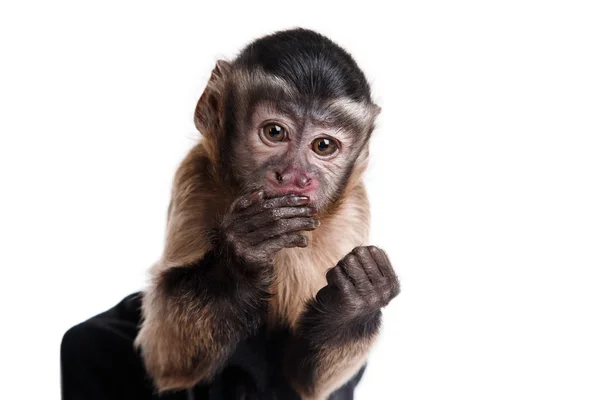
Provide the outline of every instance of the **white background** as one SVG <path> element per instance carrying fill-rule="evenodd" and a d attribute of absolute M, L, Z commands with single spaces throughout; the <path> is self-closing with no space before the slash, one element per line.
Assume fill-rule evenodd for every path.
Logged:
<path fill-rule="evenodd" d="M 300 26 L 316 29 L 350 50 L 371 81 L 375 98 L 384 109 L 372 145 L 372 163 L 366 179 L 373 205 L 372 243 L 387 249 L 402 281 L 402 293 L 385 311 L 384 331 L 357 394 L 357 399 L 600 399 L 600 12 L 594 1 L 441 1 L 332 3 L 328 2 L 100 2 L 11 2 L 0 5 L 0 267 L 1 325 L 0 362 L 3 399 L 59 398 L 59 344 L 65 329 L 116 304 L 124 296 L 143 287 L 147 269 L 160 255 L 172 176 L 180 160 L 198 137 L 192 122 L 193 110 L 217 58 L 232 58 L 248 41 L 279 29 Z"/>

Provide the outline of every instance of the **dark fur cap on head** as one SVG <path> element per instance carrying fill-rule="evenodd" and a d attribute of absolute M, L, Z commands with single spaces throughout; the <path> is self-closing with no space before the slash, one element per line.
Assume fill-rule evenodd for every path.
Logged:
<path fill-rule="evenodd" d="M 298 28 L 291 30 L 281 31 L 261 38 L 247 46 L 234 61 L 234 65 L 246 67 L 260 66 L 266 72 L 277 76 L 297 88 L 300 94 L 311 98 L 328 99 L 345 97 L 360 102 L 371 102 L 370 87 L 364 75 L 350 54 L 325 36 L 307 29 Z"/>

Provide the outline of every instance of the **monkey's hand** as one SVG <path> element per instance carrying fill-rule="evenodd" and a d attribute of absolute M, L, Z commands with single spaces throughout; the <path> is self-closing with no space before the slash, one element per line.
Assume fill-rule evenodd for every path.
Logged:
<path fill-rule="evenodd" d="M 375 323 L 378 327 L 379 321 L 380 309 L 385 306 L 395 297 L 399 294 L 400 288 L 398 279 L 385 252 L 374 246 L 362 246 L 354 249 L 348 254 L 333 268 L 327 272 L 326 277 L 328 284 L 316 294 L 316 306 L 322 313 L 342 322 L 344 326 L 359 328 L 362 325 Z"/>
<path fill-rule="evenodd" d="M 273 198 L 265 198 L 264 191 L 260 190 L 243 195 L 236 200 L 225 215 L 218 231 L 217 242 L 217 250 L 221 253 L 233 258 L 237 264 L 252 269 L 268 267 L 272 265 L 274 255 L 283 248 L 300 247 L 306 247 L 308 243 L 307 237 L 298 232 L 314 230 L 320 223 L 314 218 L 317 212 L 315 208 L 308 206 L 309 198 L 305 196 L 289 195 Z"/>
<path fill-rule="evenodd" d="M 324 399 L 334 390 L 356 374 L 365 361 L 370 347 L 376 337 L 380 322 L 381 308 L 385 306 L 399 293 L 400 285 L 387 256 L 381 249 L 373 246 L 355 248 L 326 273 L 327 283 L 307 305 L 307 309 L 300 318 L 298 326 L 290 342 L 286 356 L 285 370 L 295 390 L 306 398 L 315 399 Z"/>

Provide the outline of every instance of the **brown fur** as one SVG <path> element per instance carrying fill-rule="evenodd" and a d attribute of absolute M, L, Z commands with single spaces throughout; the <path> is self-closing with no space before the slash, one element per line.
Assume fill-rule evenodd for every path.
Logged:
<path fill-rule="evenodd" d="M 296 389 L 301 395 L 304 400 L 324 400 L 335 390 L 340 387 L 356 374 L 360 368 L 365 363 L 369 351 L 377 336 L 372 336 L 349 346 L 340 346 L 338 345 L 324 346 L 320 349 L 318 357 L 320 361 L 317 366 L 317 370 L 314 375 L 318 377 L 316 383 L 315 381 L 309 393 L 305 388 L 300 387 Z"/>

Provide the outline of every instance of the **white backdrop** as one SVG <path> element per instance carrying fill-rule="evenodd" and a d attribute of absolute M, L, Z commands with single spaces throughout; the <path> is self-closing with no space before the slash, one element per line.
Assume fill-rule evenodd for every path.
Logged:
<path fill-rule="evenodd" d="M 193 110 L 217 58 L 232 58 L 248 41 L 279 29 L 300 26 L 319 30 L 349 50 L 372 82 L 374 96 L 383 109 L 372 145 L 372 162 L 366 180 L 373 204 L 372 243 L 388 250 L 402 283 L 402 293 L 385 311 L 384 330 L 356 396 L 360 399 L 599 399 L 600 387 L 600 13 L 595 1 L 436 1 L 335 3 L 329 2 L 115 2 L 12 2 L 0 4 L 0 234 L 2 339 L 0 343 L 2 398 L 59 398 L 59 343 L 65 329 L 110 307 L 126 295 L 143 287 L 147 269 L 160 255 L 172 174 L 180 160 L 198 137 L 192 122 Z"/>

